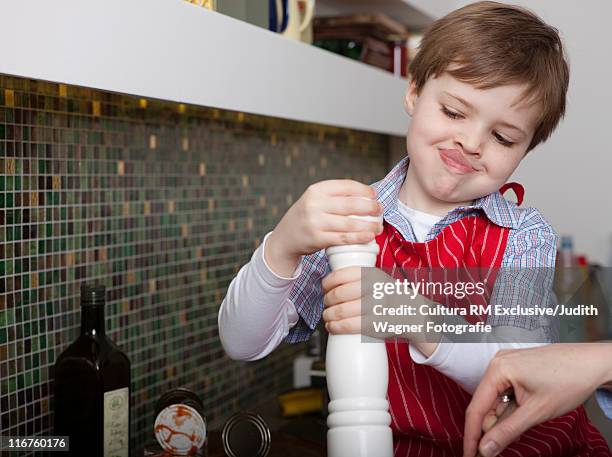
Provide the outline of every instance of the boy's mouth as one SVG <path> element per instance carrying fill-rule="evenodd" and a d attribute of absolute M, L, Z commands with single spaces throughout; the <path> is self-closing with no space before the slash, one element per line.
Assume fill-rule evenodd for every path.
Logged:
<path fill-rule="evenodd" d="M 453 149 L 440 149 L 439 154 L 441 159 L 446 166 L 450 168 L 454 171 L 461 174 L 465 174 L 472 173 L 476 171 L 463 156 L 463 155 L 459 150 Z"/>

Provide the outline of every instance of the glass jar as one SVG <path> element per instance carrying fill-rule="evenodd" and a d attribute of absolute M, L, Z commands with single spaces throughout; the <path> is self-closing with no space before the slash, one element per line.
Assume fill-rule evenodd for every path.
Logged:
<path fill-rule="evenodd" d="M 195 393 L 185 388 L 176 388 L 168 391 L 159 398 L 155 411 L 154 433 L 159 445 L 166 455 L 179 456 L 194 456 L 203 455 L 203 449 L 206 444 L 207 432 L 203 403 Z"/>

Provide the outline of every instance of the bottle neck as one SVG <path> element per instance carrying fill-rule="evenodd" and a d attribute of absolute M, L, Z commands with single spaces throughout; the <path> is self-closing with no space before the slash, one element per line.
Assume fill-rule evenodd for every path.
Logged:
<path fill-rule="evenodd" d="M 81 306 L 81 334 L 92 336 L 105 336 L 105 320 L 104 305 L 98 305 L 96 306 Z"/>

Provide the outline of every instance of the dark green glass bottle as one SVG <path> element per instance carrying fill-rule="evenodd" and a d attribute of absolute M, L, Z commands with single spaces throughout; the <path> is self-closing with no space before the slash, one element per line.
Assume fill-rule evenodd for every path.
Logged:
<path fill-rule="evenodd" d="M 105 287 L 101 285 L 81 285 L 81 331 L 80 335 L 58 358 L 55 365 L 54 404 L 55 426 L 55 435 L 70 436 L 70 456 L 110 457 L 130 457 L 130 426 L 130 360 L 105 334 Z"/>

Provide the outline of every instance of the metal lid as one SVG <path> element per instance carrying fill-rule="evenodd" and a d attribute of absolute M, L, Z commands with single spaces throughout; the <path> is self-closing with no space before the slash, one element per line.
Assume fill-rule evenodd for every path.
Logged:
<path fill-rule="evenodd" d="M 190 406 L 183 404 L 173 404 L 166 407 L 157 415 L 154 425 L 154 430 L 156 438 L 161 447 L 173 455 L 190 455 L 194 454 L 204 445 L 206 436 L 206 426 L 204 420 L 198 412 Z"/>
<path fill-rule="evenodd" d="M 164 408 L 173 404 L 182 404 L 190 406 L 193 408 L 204 418 L 204 406 L 199 396 L 194 392 L 186 388 L 178 387 L 179 388 L 174 388 L 167 391 L 159 398 L 156 404 L 154 416 L 157 416 Z"/>
<path fill-rule="evenodd" d="M 244 412 L 235 414 L 228 419 L 224 425 L 222 432 L 222 440 L 225 453 L 230 457 L 266 457 L 270 451 L 271 441 L 271 436 L 269 428 L 261 416 L 250 412 Z"/>

